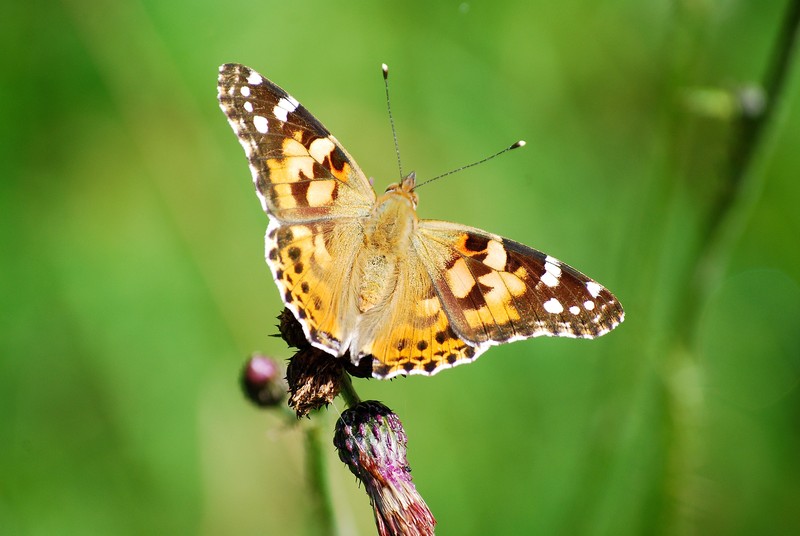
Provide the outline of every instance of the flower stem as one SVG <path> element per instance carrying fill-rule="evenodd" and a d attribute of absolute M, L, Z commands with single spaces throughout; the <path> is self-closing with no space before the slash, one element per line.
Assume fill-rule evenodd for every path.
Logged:
<path fill-rule="evenodd" d="M 305 440 L 306 444 L 306 461 L 309 487 L 312 497 L 312 506 L 317 524 L 317 533 L 325 536 L 337 534 L 335 522 L 333 503 L 329 486 L 326 458 L 321 439 L 322 429 L 320 425 L 316 423 L 307 427 Z M 348 407 L 353 407 L 361 402 L 353 386 L 349 374 L 344 372 L 341 379 L 340 388 L 340 393 Z"/>
<path fill-rule="evenodd" d="M 350 375 L 345 372 L 342 375 L 340 386 L 340 394 L 344 400 L 347 407 L 352 408 L 361 402 L 361 401 L 352 384 Z"/>
<path fill-rule="evenodd" d="M 326 536 L 335 536 L 337 533 L 335 521 L 333 504 L 328 477 L 326 458 L 321 439 L 322 432 L 320 424 L 316 422 L 307 427 L 305 431 L 305 437 L 306 465 L 309 490 L 311 497 L 313 516 L 316 521 L 314 534 Z"/>

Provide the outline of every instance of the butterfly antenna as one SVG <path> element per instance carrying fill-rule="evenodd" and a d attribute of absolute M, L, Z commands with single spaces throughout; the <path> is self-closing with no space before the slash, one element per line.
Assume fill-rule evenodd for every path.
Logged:
<path fill-rule="evenodd" d="M 508 147 L 492 155 L 467 165 L 460 167 L 424 181 L 416 185 L 413 190 L 415 190 L 424 185 L 447 176 L 486 162 L 500 155 L 517 148 L 525 146 L 526 142 L 524 140 L 520 140 Z"/>
<path fill-rule="evenodd" d="M 387 107 L 394 143 L 399 171 L 401 180 L 404 177 L 401 161 L 398 140 L 390 103 L 388 79 L 388 66 L 384 63 L 382 67 L 385 89 Z"/>

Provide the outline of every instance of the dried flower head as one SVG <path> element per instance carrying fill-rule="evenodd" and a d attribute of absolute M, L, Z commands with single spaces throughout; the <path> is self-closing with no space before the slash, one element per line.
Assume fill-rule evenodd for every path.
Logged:
<path fill-rule="evenodd" d="M 343 412 L 336 425 L 334 440 L 340 458 L 364 485 L 373 507 L 378 532 L 382 536 L 408 535 L 415 536 L 430 535 L 434 533 L 435 519 L 412 482 L 410 471 L 406 458 L 407 437 L 398 418 L 389 408 L 377 401 L 365 401 Z"/>
<path fill-rule="evenodd" d="M 310 412 L 328 404 L 339 394 L 343 371 L 342 363 L 329 354 L 316 348 L 309 346 L 309 347 L 298 350 L 290 360 L 287 369 L 287 379 L 290 393 L 289 404 L 296 412 L 298 417 L 306 416 Z"/>
<path fill-rule="evenodd" d="M 293 314 L 288 308 L 284 308 L 277 318 L 279 321 L 278 327 L 280 335 L 288 346 L 300 349 L 306 348 L 311 346 L 304 333 L 302 327 Z"/>

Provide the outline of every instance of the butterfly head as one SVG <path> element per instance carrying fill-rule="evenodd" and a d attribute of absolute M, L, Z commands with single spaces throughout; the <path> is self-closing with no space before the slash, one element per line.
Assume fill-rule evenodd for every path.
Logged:
<path fill-rule="evenodd" d="M 413 208 L 416 209 L 418 202 L 418 196 L 414 190 L 416 183 L 416 177 L 415 172 L 412 172 L 404 178 L 401 182 L 390 184 L 387 188 L 384 195 L 392 194 L 397 195 L 408 200 Z"/>

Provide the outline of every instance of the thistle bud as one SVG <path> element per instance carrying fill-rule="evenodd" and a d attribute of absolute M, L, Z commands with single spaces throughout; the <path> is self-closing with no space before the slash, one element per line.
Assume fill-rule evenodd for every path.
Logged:
<path fill-rule="evenodd" d="M 377 401 L 366 401 L 344 411 L 336 425 L 334 443 L 340 458 L 363 484 L 370 498 L 378 531 L 381 536 L 409 535 L 422 536 L 434 534 L 435 519 L 412 482 L 410 471 L 406 458 L 407 437 L 398 418 L 389 408 Z"/>
<path fill-rule="evenodd" d="M 243 391 L 249 400 L 260 407 L 272 407 L 278 405 L 286 396 L 286 386 L 281 377 L 279 364 L 273 359 L 256 353 L 248 359 L 241 373 L 240 380 Z"/>

